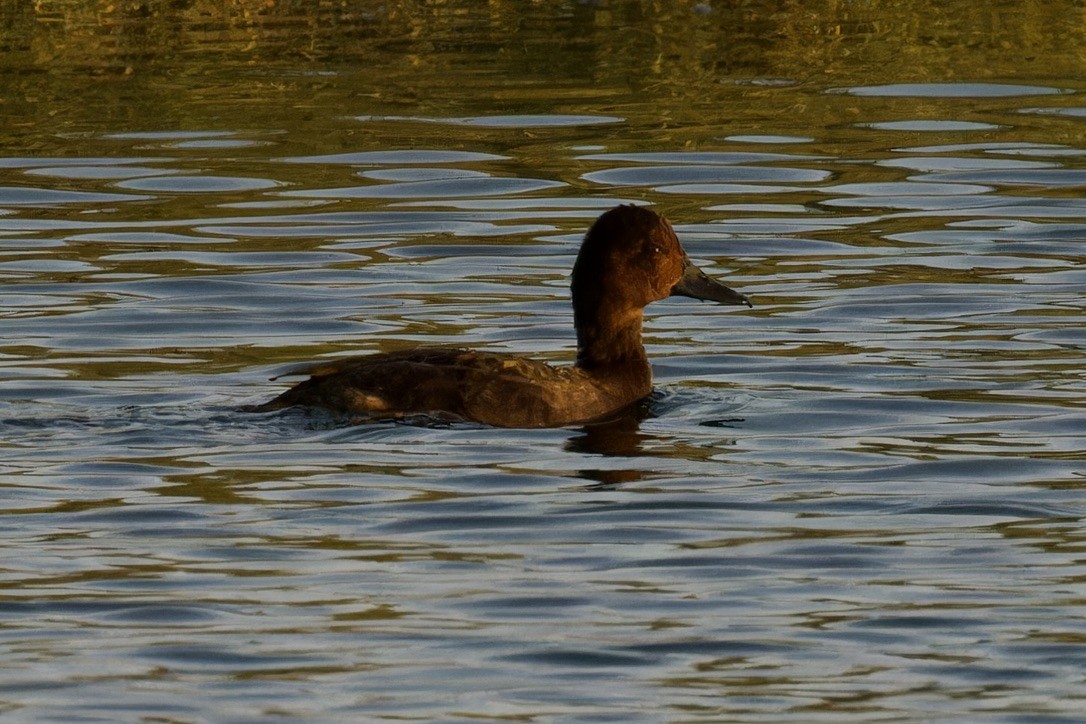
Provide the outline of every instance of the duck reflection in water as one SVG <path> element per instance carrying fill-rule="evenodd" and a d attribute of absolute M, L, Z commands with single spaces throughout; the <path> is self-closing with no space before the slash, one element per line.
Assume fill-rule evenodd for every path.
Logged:
<path fill-rule="evenodd" d="M 349 415 L 360 421 L 427 415 L 440 419 L 470 421 L 501 427 L 534 428 L 567 426 L 605 420 L 646 398 L 652 390 L 651 370 L 642 341 L 643 309 L 651 302 L 677 295 L 727 304 L 751 306 L 748 298 L 710 277 L 693 265 L 667 220 L 647 208 L 624 204 L 602 214 L 588 230 L 573 267 L 571 289 L 578 349 L 575 364 L 557 367 L 516 355 L 448 348 L 426 348 L 337 359 L 305 366 L 288 373 L 310 376 L 272 400 L 249 410 L 261 412 L 297 406 L 322 408 Z"/>
<path fill-rule="evenodd" d="M 646 455 L 644 443 L 657 438 L 639 431 L 641 422 L 651 415 L 649 399 L 647 398 L 625 408 L 606 420 L 585 425 L 565 443 L 564 449 L 570 452 L 600 456 L 604 459 L 624 458 L 637 459 Z M 586 488 L 601 490 L 612 489 L 625 484 L 640 482 L 646 475 L 646 471 L 633 467 L 622 467 L 614 468 L 599 467 L 578 470 L 578 476 L 589 482 Z"/>

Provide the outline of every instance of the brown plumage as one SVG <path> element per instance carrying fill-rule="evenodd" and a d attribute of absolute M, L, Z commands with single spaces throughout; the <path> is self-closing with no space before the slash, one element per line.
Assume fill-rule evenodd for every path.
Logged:
<path fill-rule="evenodd" d="M 651 370 L 642 342 L 643 309 L 648 303 L 676 294 L 731 304 L 750 304 L 746 297 L 713 280 L 692 265 L 668 222 L 648 209 L 625 204 L 601 215 L 587 232 L 573 269 L 571 288 L 578 345 L 577 361 L 571 366 L 553 366 L 517 355 L 444 348 L 428 348 L 337 359 L 300 368 L 290 374 L 306 374 L 310 377 L 254 411 L 269 411 L 294 406 L 319 407 L 372 419 L 390 418 L 419 413 L 504 427 L 553 427 L 599 420 L 645 398 L 652 390 Z"/>

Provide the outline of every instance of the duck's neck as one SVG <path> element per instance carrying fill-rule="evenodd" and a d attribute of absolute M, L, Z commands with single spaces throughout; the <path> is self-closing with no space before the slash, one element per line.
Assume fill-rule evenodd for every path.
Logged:
<path fill-rule="evenodd" d="M 589 370 L 633 367 L 648 370 L 649 366 L 642 339 L 643 310 L 618 310 L 604 306 L 595 310 L 592 314 L 579 314 L 575 309 L 575 320 L 578 342 L 577 366 Z"/>

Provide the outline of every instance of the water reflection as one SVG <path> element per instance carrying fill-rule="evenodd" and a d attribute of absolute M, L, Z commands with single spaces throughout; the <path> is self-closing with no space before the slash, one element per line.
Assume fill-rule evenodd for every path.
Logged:
<path fill-rule="evenodd" d="M 145 719 L 406 719 L 1077 720 L 1081 717 L 1084 439 L 1082 238 L 1086 235 L 1080 108 L 1081 13 L 1068 2 L 996 6 L 909 3 L 733 4 L 452 2 L 440 6 L 296 4 L 164 7 L 144 18 L 133 3 L 14 3 L 5 8 L 0 207 L 0 526 L 5 542 L 0 647 L 7 665 L 0 707 L 35 719 L 116 718 L 119 706 Z M 298 411 L 258 417 L 234 412 L 267 396 L 268 378 L 293 361 L 428 344 L 484 347 L 565 363 L 574 356 L 567 274 L 583 230 L 605 207 L 649 202 L 675 220 L 690 253 L 760 299 L 748 316 L 670 299 L 650 307 L 645 331 L 658 391 L 647 406 L 604 424 L 574 429 L 497 431 L 472 425 L 351 424 Z"/>
<path fill-rule="evenodd" d="M 988 83 L 916 83 L 912 84 L 892 84 L 876 86 L 860 86 L 841 89 L 833 89 L 828 92 L 841 92 L 859 96 L 884 97 L 958 98 L 998 98 L 1003 97 L 1049 95 L 1061 93 L 1061 89 L 1043 86 Z"/>
<path fill-rule="evenodd" d="M 609 124 L 623 122 L 623 118 L 607 116 L 587 115 L 540 114 L 536 115 L 495 115 L 454 118 L 434 118 L 403 116 L 358 116 L 357 121 L 395 121 L 432 123 L 489 128 L 543 128 Z"/>
<path fill-rule="evenodd" d="M 622 457 L 637 458 L 647 453 L 645 442 L 655 438 L 640 431 L 640 423 L 650 414 L 649 403 L 643 402 L 630 407 L 614 418 L 584 427 L 579 433 L 566 441 L 565 448 L 568 452 L 609 457 Z M 611 486 L 641 481 L 644 472 L 636 469 L 589 469 L 579 471 L 582 476 L 600 485 Z"/>

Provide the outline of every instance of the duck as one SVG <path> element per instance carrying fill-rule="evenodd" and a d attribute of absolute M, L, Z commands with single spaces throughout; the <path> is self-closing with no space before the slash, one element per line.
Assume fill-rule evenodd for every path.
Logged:
<path fill-rule="evenodd" d="M 557 366 L 514 354 L 458 348 L 428 347 L 332 359 L 299 367 L 279 376 L 304 375 L 308 377 L 268 402 L 248 409 L 260 413 L 294 407 L 319 408 L 347 415 L 354 421 L 402 420 L 422 416 L 436 420 L 472 422 L 500 428 L 549 428 L 598 423 L 644 401 L 652 391 L 652 370 L 642 340 L 644 310 L 650 303 L 676 295 L 727 305 L 753 306 L 748 297 L 706 274 L 689 259 L 672 226 L 663 216 L 644 206 L 625 204 L 607 210 L 593 222 L 583 239 L 572 270 L 570 287 L 577 344 L 575 362 Z"/>

